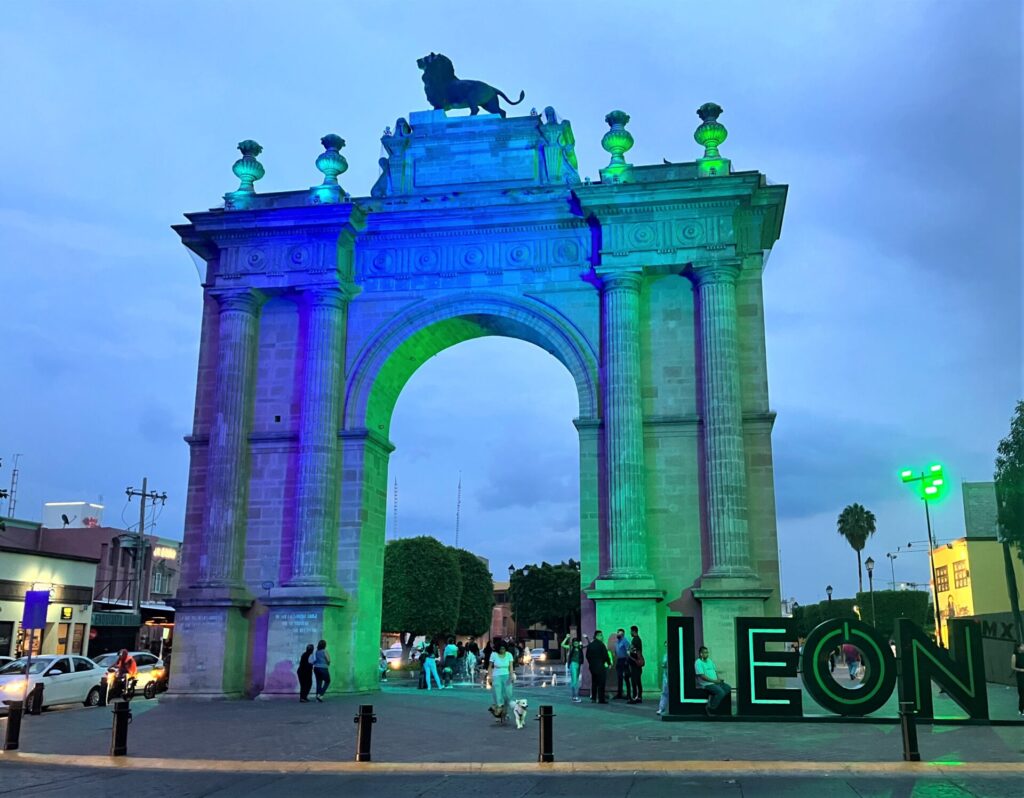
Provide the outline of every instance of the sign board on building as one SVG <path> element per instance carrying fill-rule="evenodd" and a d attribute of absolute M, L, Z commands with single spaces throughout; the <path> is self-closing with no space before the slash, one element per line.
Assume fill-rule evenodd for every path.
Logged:
<path fill-rule="evenodd" d="M 73 619 L 73 607 L 65 606 L 61 606 L 61 613 L 60 617 L 62 621 L 69 621 Z"/>
<path fill-rule="evenodd" d="M 22 620 L 22 628 L 28 630 L 45 629 L 50 595 L 49 591 L 39 590 L 26 591 Z"/>

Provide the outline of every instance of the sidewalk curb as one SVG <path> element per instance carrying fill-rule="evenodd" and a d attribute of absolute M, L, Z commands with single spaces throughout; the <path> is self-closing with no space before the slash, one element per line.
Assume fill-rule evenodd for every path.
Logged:
<path fill-rule="evenodd" d="M 950 777 L 959 775 L 1024 776 L 1024 763 L 998 762 L 955 763 L 951 762 L 816 762 L 743 760 L 718 762 L 665 760 L 657 761 L 523 763 L 437 762 L 350 762 L 175 759 L 137 757 L 73 756 L 16 752 L 0 752 L 0 763 L 60 767 L 199 772 L 326 774 L 412 774 L 433 773 L 478 775 L 569 774 L 673 773 L 703 776 L 842 775 L 913 777 L 927 776 Z"/>

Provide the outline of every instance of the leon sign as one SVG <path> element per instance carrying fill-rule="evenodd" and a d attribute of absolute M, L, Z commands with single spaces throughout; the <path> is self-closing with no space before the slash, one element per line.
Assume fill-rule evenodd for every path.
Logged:
<path fill-rule="evenodd" d="M 898 618 L 894 636 L 897 654 L 875 628 L 859 620 L 835 619 L 823 622 L 807 635 L 802 655 L 790 648 L 798 637 L 794 618 L 741 617 L 735 620 L 736 672 L 734 698 L 737 716 L 790 718 L 803 716 L 801 689 L 781 687 L 780 677 L 797 677 L 799 666 L 808 695 L 826 711 L 843 716 L 865 716 L 883 707 L 896 689 L 900 701 L 910 701 L 919 717 L 933 718 L 931 683 L 939 685 L 972 719 L 989 719 L 981 631 L 975 622 L 964 619 L 949 619 L 950 649 L 939 648 L 914 622 Z M 669 683 L 669 715 L 704 715 L 707 693 L 695 685 L 694 664 L 697 658 L 692 617 L 672 617 L 668 619 Z M 829 670 L 829 653 L 848 642 L 859 649 L 866 675 L 856 688 L 846 687 L 835 680 Z"/>

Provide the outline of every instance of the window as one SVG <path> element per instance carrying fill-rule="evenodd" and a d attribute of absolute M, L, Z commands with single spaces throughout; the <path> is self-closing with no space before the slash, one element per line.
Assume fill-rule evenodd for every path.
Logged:
<path fill-rule="evenodd" d="M 118 542 L 115 539 L 109 549 L 109 558 L 108 563 L 110 567 L 117 567 L 117 556 L 119 549 L 120 551 Z"/>
<path fill-rule="evenodd" d="M 137 666 L 141 667 L 155 665 L 157 660 L 152 654 L 140 654 L 135 657 Z"/>
<path fill-rule="evenodd" d="M 151 592 L 157 594 L 162 594 L 167 592 L 168 588 L 168 575 L 161 566 L 152 572 L 152 579 Z"/>
<path fill-rule="evenodd" d="M 936 592 L 949 592 L 949 581 L 948 566 L 944 565 L 935 569 Z"/>
<path fill-rule="evenodd" d="M 961 560 L 953 563 L 954 581 L 954 586 L 957 588 L 964 588 L 968 586 L 969 582 L 969 573 L 967 569 L 967 560 Z"/>
<path fill-rule="evenodd" d="M 54 662 L 47 674 L 48 675 L 53 675 L 54 670 L 59 670 L 66 674 L 71 672 L 70 665 L 67 658 L 61 657 Z"/>
<path fill-rule="evenodd" d="M 79 657 L 75 657 L 74 662 L 75 672 L 86 672 L 94 670 L 94 665 L 86 659 Z"/>

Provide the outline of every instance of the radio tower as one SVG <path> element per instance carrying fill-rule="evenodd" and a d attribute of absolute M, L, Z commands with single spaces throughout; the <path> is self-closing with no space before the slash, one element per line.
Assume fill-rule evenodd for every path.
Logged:
<path fill-rule="evenodd" d="M 457 500 L 455 526 L 455 548 L 459 548 L 460 513 L 461 515 L 461 470 L 459 476 L 457 492 Z"/>
<path fill-rule="evenodd" d="M 398 539 L 398 496 L 397 477 L 395 477 L 393 484 L 393 526 L 392 531 L 393 539 Z"/>
<path fill-rule="evenodd" d="M 18 465 L 18 459 L 22 456 L 19 452 L 14 455 L 14 462 L 11 477 L 10 487 L 7 499 L 8 503 L 7 508 L 7 516 L 13 519 L 16 503 L 16 498 L 18 483 L 19 472 Z"/>

